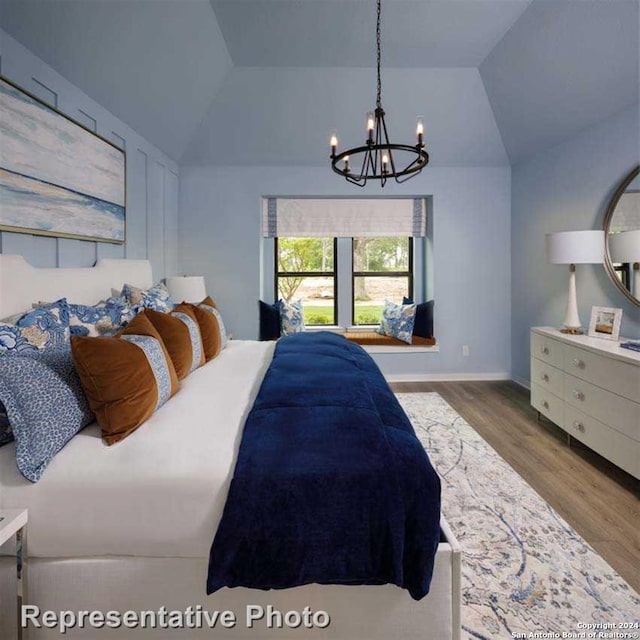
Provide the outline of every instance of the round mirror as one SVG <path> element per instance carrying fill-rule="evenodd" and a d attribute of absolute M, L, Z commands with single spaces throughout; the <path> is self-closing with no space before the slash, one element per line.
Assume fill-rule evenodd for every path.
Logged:
<path fill-rule="evenodd" d="M 622 181 L 616 190 L 607 208 L 603 223 L 606 240 L 605 267 L 612 280 L 629 300 L 640 306 L 640 166 L 636 166 Z"/>

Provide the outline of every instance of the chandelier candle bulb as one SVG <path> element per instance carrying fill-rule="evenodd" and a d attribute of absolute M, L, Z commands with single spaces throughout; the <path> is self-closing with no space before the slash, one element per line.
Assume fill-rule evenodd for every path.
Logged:
<path fill-rule="evenodd" d="M 344 161 L 344 171 L 348 173 L 350 169 L 349 164 L 349 156 L 345 156 Z"/>
<path fill-rule="evenodd" d="M 338 142 L 337 133 L 335 132 L 331 132 L 330 137 L 330 144 L 331 148 L 332 156 L 335 156 L 337 149 Z"/>
<path fill-rule="evenodd" d="M 424 124 L 423 118 L 424 117 L 420 116 L 417 119 L 416 132 L 418 139 L 418 145 L 423 146 Z"/>
<path fill-rule="evenodd" d="M 368 142 L 373 142 L 373 133 L 375 126 L 375 122 L 374 115 L 372 112 L 368 112 L 370 113 L 367 113 L 367 124 L 368 138 Z"/>

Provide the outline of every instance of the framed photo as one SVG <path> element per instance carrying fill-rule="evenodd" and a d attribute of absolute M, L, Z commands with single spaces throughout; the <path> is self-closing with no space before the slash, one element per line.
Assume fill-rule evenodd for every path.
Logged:
<path fill-rule="evenodd" d="M 592 309 L 588 333 L 589 337 L 594 337 L 616 341 L 618 340 L 623 310 L 619 308 L 598 307 L 594 306 Z"/>
<path fill-rule="evenodd" d="M 124 151 L 0 76 L 0 230 L 22 233 L 89 240 L 121 244 L 125 243 L 125 226 L 126 160 Z"/>

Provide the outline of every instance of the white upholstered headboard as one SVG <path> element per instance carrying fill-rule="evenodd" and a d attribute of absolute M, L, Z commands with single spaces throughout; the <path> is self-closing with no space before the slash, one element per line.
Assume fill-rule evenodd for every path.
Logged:
<path fill-rule="evenodd" d="M 28 310 L 35 301 L 53 301 L 65 296 L 71 302 L 82 304 L 93 304 L 109 296 L 111 288 L 120 289 L 125 282 L 143 288 L 149 288 L 153 283 L 151 266 L 149 260 L 99 259 L 94 267 L 84 268 L 36 268 L 29 264 L 22 256 L 0 254 L 0 319 Z"/>

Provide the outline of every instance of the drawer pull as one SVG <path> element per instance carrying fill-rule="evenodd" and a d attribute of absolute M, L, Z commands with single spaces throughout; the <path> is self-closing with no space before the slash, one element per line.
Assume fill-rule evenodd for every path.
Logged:
<path fill-rule="evenodd" d="M 584 432 L 585 430 L 584 424 L 583 423 L 576 420 L 577 421 L 574 421 L 573 425 L 575 429 L 581 432 Z"/>
<path fill-rule="evenodd" d="M 585 397 L 584 393 L 578 390 L 574 390 L 573 393 L 574 398 L 575 398 L 581 401 L 584 401 Z"/>
<path fill-rule="evenodd" d="M 549 382 L 549 375 L 545 373 L 544 373 L 542 374 L 541 375 L 541 379 L 545 382 Z"/>
<path fill-rule="evenodd" d="M 546 346 L 541 346 L 541 348 L 540 349 L 542 354 L 547 355 L 549 354 L 549 348 Z"/>
<path fill-rule="evenodd" d="M 542 402 L 542 406 L 547 409 L 549 409 L 549 404 L 546 400 Z"/>
<path fill-rule="evenodd" d="M 573 361 L 574 366 L 580 369 L 584 369 L 585 367 L 585 362 L 582 360 L 578 358 L 575 358 Z"/>

